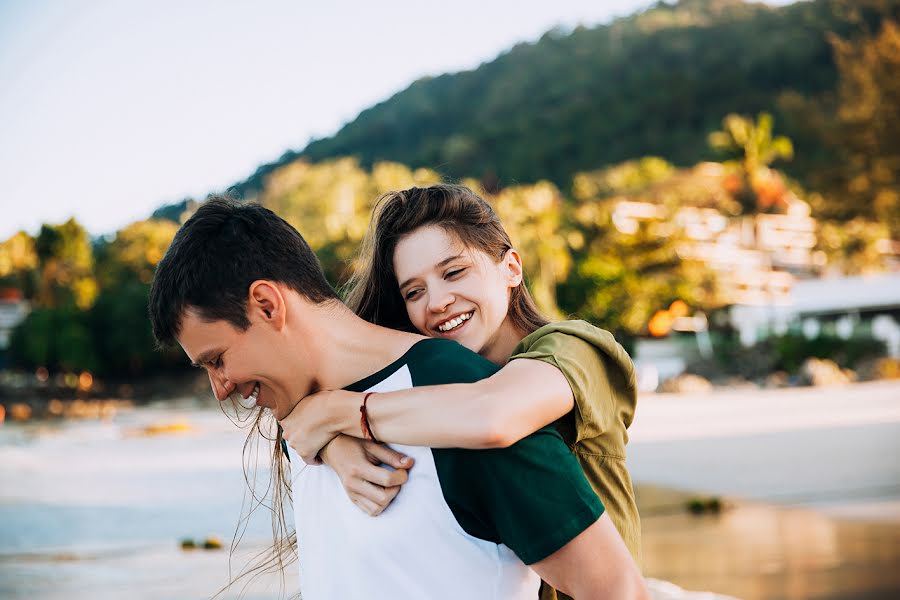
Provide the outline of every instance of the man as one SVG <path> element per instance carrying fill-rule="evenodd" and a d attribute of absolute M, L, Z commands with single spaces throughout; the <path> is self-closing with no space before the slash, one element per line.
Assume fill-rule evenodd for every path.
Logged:
<path fill-rule="evenodd" d="M 648 594 L 635 564 L 559 435 L 547 428 L 508 448 L 480 451 L 402 447 L 418 463 L 392 508 L 375 520 L 352 506 L 334 472 L 326 467 L 307 467 L 294 456 L 292 492 L 297 532 L 301 593 L 306 600 L 369 598 L 537 598 L 538 575 L 555 587 L 578 598 L 644 598 Z M 206 369 L 216 397 L 222 401 L 237 392 L 284 419 L 302 397 L 319 388 L 382 391 L 417 385 L 472 381 L 489 376 L 497 367 L 457 344 L 383 328 L 361 320 L 342 304 L 326 280 L 318 261 L 299 233 L 270 210 L 219 198 L 205 203 L 180 229 L 157 270 L 149 299 L 154 335 L 161 344 L 179 343 L 193 363 Z"/>

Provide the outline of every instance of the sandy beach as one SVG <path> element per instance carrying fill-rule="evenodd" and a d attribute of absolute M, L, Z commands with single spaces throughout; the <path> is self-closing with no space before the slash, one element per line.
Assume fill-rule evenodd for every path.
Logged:
<path fill-rule="evenodd" d="M 831 388 L 721 391 L 695 395 L 650 395 L 641 398 L 629 448 L 629 466 L 637 483 L 644 533 L 644 567 L 649 576 L 670 580 L 687 589 L 711 590 L 749 600 L 788 599 L 884 599 L 900 597 L 900 450 L 900 383 L 882 382 Z M 724 496 L 726 509 L 719 515 L 692 516 L 679 509 L 692 497 Z"/>
<path fill-rule="evenodd" d="M 900 597 L 900 438 L 900 383 L 877 383 L 826 389 L 724 391 L 703 395 L 649 395 L 641 398 L 628 454 L 643 518 L 645 572 L 648 576 L 670 581 L 689 590 L 708 590 L 749 600 L 876 600 Z M 151 600 L 198 600 L 210 597 L 229 581 L 228 546 L 240 516 L 245 487 L 240 452 L 245 437 L 211 404 L 186 400 L 123 411 L 107 421 L 63 421 L 4 425 L 0 430 L 0 597 L 12 600 L 98 599 L 127 597 Z M 293 568 L 284 579 L 266 576 L 244 592 L 249 600 L 275 597 L 281 584 L 290 592 L 297 587 Z M 271 527 L 263 510 L 247 523 L 244 552 L 264 550 Z M 694 516 L 683 509 L 690 498 L 720 495 L 726 503 L 722 513 Z M 183 552 L 179 543 L 182 538 L 201 539 L 214 534 L 225 542 L 224 550 Z M 245 559 L 232 560 L 233 575 L 239 571 Z M 238 598 L 239 584 L 222 598 Z M 141 431 L 156 431 L 157 435 L 135 435 Z"/>

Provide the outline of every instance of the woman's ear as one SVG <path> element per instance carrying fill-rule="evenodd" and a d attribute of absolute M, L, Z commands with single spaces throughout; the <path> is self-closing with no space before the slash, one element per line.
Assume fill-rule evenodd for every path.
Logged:
<path fill-rule="evenodd" d="M 265 280 L 257 280 L 252 283 L 249 289 L 248 306 L 248 316 L 252 322 L 255 318 L 272 326 L 277 330 L 282 330 L 286 319 L 286 303 L 279 287 L 273 282 Z"/>
<path fill-rule="evenodd" d="M 509 287 L 512 288 L 518 287 L 522 282 L 523 278 L 523 270 L 521 258 L 518 252 L 514 248 L 510 248 L 505 254 L 501 260 L 501 265 Z"/>

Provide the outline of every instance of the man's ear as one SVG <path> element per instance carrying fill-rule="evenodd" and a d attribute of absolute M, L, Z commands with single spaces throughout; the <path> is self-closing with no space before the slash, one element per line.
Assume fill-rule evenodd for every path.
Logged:
<path fill-rule="evenodd" d="M 257 280 L 252 283 L 249 289 L 248 306 L 248 317 L 254 322 L 254 316 L 261 321 L 270 324 L 278 331 L 283 328 L 286 318 L 286 302 L 278 285 L 271 281 L 265 280 Z"/>
<path fill-rule="evenodd" d="M 523 270 L 521 258 L 518 252 L 513 247 L 506 252 L 501 261 L 501 265 L 507 279 L 508 287 L 513 288 L 517 287 L 522 283 L 523 277 Z"/>

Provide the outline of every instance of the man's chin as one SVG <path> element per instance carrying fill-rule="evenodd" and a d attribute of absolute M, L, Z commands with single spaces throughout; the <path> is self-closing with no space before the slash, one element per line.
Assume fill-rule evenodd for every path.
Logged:
<path fill-rule="evenodd" d="M 277 412 L 277 407 L 276 403 L 271 401 L 268 399 L 257 399 L 256 403 L 257 407 L 269 409 L 278 419 Z"/>

